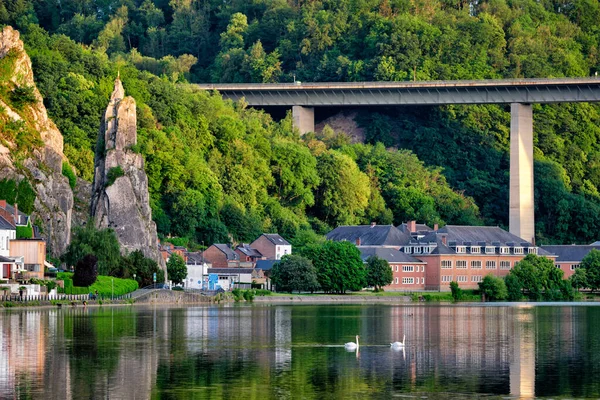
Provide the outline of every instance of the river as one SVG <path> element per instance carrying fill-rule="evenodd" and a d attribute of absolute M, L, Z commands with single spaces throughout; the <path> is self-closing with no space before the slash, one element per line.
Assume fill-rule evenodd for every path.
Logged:
<path fill-rule="evenodd" d="M 148 307 L 136 306 L 12 309 L 0 311 L 0 398 L 65 399 L 331 399 L 413 397 L 439 398 L 474 397 L 600 397 L 600 307 L 593 305 L 399 305 L 381 304 L 359 305 L 261 305 L 232 304 L 200 307 Z M 360 335 L 359 352 L 347 352 L 342 344 L 355 340 L 355 335 Z M 392 350 L 388 343 L 401 340 L 404 334 L 407 339 L 403 350 Z"/>

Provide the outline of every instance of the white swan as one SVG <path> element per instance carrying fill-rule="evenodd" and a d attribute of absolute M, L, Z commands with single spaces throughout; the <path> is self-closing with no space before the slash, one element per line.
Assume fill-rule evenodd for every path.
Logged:
<path fill-rule="evenodd" d="M 359 348 L 359 337 L 360 336 L 356 335 L 356 343 L 352 342 L 345 343 L 344 347 L 346 348 L 344 349 L 351 351 L 360 349 Z"/>
<path fill-rule="evenodd" d="M 405 347 L 405 335 L 403 335 L 403 341 L 401 342 L 396 342 L 390 343 L 391 348 L 396 349 L 400 349 Z"/>

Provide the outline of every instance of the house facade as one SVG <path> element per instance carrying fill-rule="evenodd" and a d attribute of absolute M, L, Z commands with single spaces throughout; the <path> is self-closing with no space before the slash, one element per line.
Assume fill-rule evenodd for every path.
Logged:
<path fill-rule="evenodd" d="M 249 245 L 250 247 L 257 250 L 265 259 L 280 260 L 285 255 L 292 254 L 292 245 L 284 239 L 279 234 L 263 234 Z"/>
<path fill-rule="evenodd" d="M 211 264 L 213 268 L 235 268 L 239 266 L 239 256 L 226 244 L 214 244 L 202 252 L 202 256 L 207 263 Z"/>
<path fill-rule="evenodd" d="M 593 250 L 600 250 L 600 245 L 591 244 L 593 245 L 556 245 L 540 246 L 543 250 L 556 256 L 554 261 L 555 265 L 563 271 L 564 275 L 563 274 L 564 279 L 567 279 L 574 274 L 576 269 L 580 267 L 581 262 L 586 255 Z"/>
<path fill-rule="evenodd" d="M 10 258 L 23 257 L 23 267 L 25 271 L 23 274 L 22 279 L 29 279 L 31 278 L 44 279 L 44 270 L 46 263 L 46 242 L 41 239 L 15 239 L 10 241 Z"/>
<path fill-rule="evenodd" d="M 210 266 L 204 259 L 200 252 L 188 252 L 185 254 L 187 274 L 184 284 L 185 288 L 190 289 L 206 289 L 207 283 L 207 271 Z"/>
<path fill-rule="evenodd" d="M 394 248 L 389 248 L 373 246 L 360 246 L 358 248 L 361 253 L 362 260 L 366 263 L 369 257 L 375 256 L 387 261 L 392 271 L 393 278 L 391 284 L 382 288 L 386 291 L 405 291 L 424 290 L 426 283 L 426 263 L 400 251 Z"/>
<path fill-rule="evenodd" d="M 6 257 L 10 257 L 10 241 L 16 239 L 16 228 L 10 215 L 3 215 L 0 209 L 0 256 Z"/>

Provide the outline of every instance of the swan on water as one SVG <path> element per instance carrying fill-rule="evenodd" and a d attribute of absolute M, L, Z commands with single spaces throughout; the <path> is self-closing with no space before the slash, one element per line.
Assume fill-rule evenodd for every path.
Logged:
<path fill-rule="evenodd" d="M 345 343 L 344 347 L 345 347 L 346 350 L 358 350 L 359 346 L 359 335 L 356 335 L 356 343 L 352 342 Z"/>
<path fill-rule="evenodd" d="M 396 342 L 390 343 L 390 345 L 393 349 L 397 349 L 404 348 L 405 344 L 405 335 L 403 335 L 403 341 L 401 342 Z"/>

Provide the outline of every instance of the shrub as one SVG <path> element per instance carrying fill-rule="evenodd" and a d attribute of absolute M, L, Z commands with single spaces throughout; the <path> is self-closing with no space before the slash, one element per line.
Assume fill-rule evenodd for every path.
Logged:
<path fill-rule="evenodd" d="M 238 302 L 242 299 L 243 295 L 241 290 L 237 288 L 232 290 L 232 294 L 234 298 L 234 301 Z"/>
<path fill-rule="evenodd" d="M 244 298 L 247 302 L 251 302 L 254 300 L 255 294 L 254 290 L 250 289 L 252 290 L 247 290 L 243 292 L 243 296 Z"/>
<path fill-rule="evenodd" d="M 106 187 L 110 186 L 115 182 L 117 178 L 124 176 L 124 171 L 121 166 L 115 166 L 117 167 L 113 167 L 108 171 L 107 176 L 107 180 Z"/>
<path fill-rule="evenodd" d="M 33 230 L 31 226 L 16 226 L 16 238 L 19 239 L 29 239 L 33 238 Z"/>
<path fill-rule="evenodd" d="M 76 185 L 76 176 L 72 168 L 69 163 L 65 162 L 63 162 L 62 167 L 62 174 L 68 179 L 70 188 L 74 189 Z"/>
<path fill-rule="evenodd" d="M 506 285 L 503 279 L 490 274 L 484 277 L 483 281 L 478 284 L 481 292 L 485 295 L 486 299 L 492 301 L 499 300 L 503 300 L 508 297 L 508 293 Z"/>
<path fill-rule="evenodd" d="M 98 266 L 98 261 L 97 257 L 91 254 L 87 254 L 80 260 L 77 263 L 73 277 L 73 285 L 81 287 L 86 287 L 92 285 L 96 280 L 98 275 L 97 264 Z"/>
<path fill-rule="evenodd" d="M 22 109 L 24 106 L 29 105 L 34 103 L 38 100 L 35 95 L 33 86 L 19 86 L 14 89 L 10 94 L 10 100 L 13 106 L 14 106 L 18 109 Z"/>
<path fill-rule="evenodd" d="M 452 281 L 450 284 L 451 294 L 452 292 L 452 297 L 454 301 L 458 301 L 461 300 L 463 293 L 462 294 L 462 289 L 460 289 L 458 284 L 456 281 Z"/>

